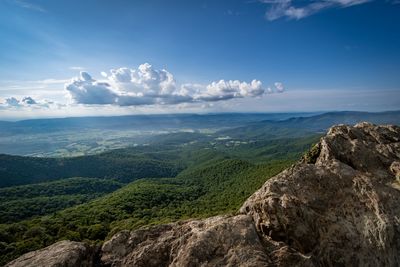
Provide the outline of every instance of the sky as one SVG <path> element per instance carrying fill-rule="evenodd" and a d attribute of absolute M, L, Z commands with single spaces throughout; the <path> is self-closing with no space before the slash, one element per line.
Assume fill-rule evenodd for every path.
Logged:
<path fill-rule="evenodd" d="M 117 0 L 0 0 L 0 120 L 48 117 L 161 113 L 256 112 L 278 112 L 352 110 L 373 111 L 400 110 L 400 0 L 245 0 L 179 1 L 155 0 L 139 1 Z"/>

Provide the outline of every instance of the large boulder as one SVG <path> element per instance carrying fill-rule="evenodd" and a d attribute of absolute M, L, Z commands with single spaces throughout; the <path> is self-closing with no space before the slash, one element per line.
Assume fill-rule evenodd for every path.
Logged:
<path fill-rule="evenodd" d="M 218 216 L 202 220 L 195 220 L 153 227 L 149 229 L 145 229 L 131 232 L 127 231 L 123 231 L 117 234 L 102 246 L 102 262 L 108 266 L 135 266 L 139 267 L 160 266 L 241 266 L 261 266 L 266 265 L 270 262 L 266 254 L 255 229 L 250 216 L 244 215 L 239 216 L 229 217 Z"/>
<path fill-rule="evenodd" d="M 364 122 L 352 127 L 342 125 L 332 127 L 316 146 L 298 163 L 268 181 L 244 203 L 240 211 L 252 216 L 257 230 L 265 241 L 277 241 L 309 258 L 310 265 L 319 266 L 400 266 L 400 192 L 399 188 L 400 128 L 395 126 L 375 126 Z M 284 266 L 286 255 L 281 253 L 275 264 Z"/>
<path fill-rule="evenodd" d="M 93 266 L 94 253 L 94 249 L 91 248 L 83 243 L 70 241 L 61 241 L 54 244 L 43 249 L 27 253 L 16 259 L 7 264 L 6 267 L 73 267 L 77 266 L 86 267 Z"/>

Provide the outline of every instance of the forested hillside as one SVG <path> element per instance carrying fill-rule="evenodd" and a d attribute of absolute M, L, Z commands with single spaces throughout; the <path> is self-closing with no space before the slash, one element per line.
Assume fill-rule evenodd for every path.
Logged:
<path fill-rule="evenodd" d="M 115 150 L 95 155 L 61 158 L 44 158 L 15 156 L 0 154 L 0 187 L 19 185 L 50 181 L 72 177 L 81 177 L 113 179 L 123 183 L 128 183 L 137 179 L 149 177 L 153 178 L 174 177 L 181 171 L 190 166 L 200 164 L 206 161 L 230 157 L 235 158 L 247 159 L 253 161 L 261 161 L 271 158 L 293 158 L 303 151 L 312 143 L 317 141 L 319 135 L 310 135 L 300 138 L 283 138 L 279 140 L 246 142 L 226 140 L 215 141 L 202 134 L 185 134 L 186 138 L 182 138 L 182 142 L 178 141 L 182 133 L 162 135 L 148 146 L 133 147 Z"/>
<path fill-rule="evenodd" d="M 1 166 L 0 173 L 0 187 L 25 184 L 78 176 L 82 177 L 105 178 L 117 179 L 122 182 L 129 182 L 139 178 L 150 177 L 174 177 L 182 168 L 172 163 L 170 158 L 162 158 L 158 155 L 139 154 L 133 153 L 128 155 L 124 154 L 120 156 L 115 155 L 115 151 L 98 155 L 69 158 L 41 158 L 0 155 Z"/>
<path fill-rule="evenodd" d="M 223 213 L 235 212 L 246 198 L 264 183 L 270 177 L 276 174 L 284 168 L 290 165 L 292 161 L 274 161 L 259 165 L 255 165 L 245 161 L 237 160 L 220 160 L 212 164 L 208 164 L 204 167 L 188 170 L 175 178 L 143 179 L 131 183 L 112 193 L 87 203 L 70 208 L 42 217 L 10 224 L 0 224 L 0 263 L 4 263 L 25 252 L 46 246 L 60 239 L 102 241 L 108 236 L 120 229 L 133 229 L 146 225 L 156 224 L 191 218 L 200 218 Z M 14 190 L 25 191 L 20 187 Z M 49 189 L 47 194 L 52 195 Z"/>
<path fill-rule="evenodd" d="M 93 242 L 100 242 L 118 230 L 191 218 L 197 218 L 224 213 L 235 212 L 244 200 L 270 177 L 289 165 L 303 153 L 310 145 L 318 140 L 319 136 L 313 135 L 298 139 L 286 138 L 279 140 L 232 143 L 231 139 L 210 139 L 207 135 L 189 134 L 176 133 L 167 135 L 145 146 L 115 150 L 97 155 L 67 158 L 41 158 L 1 155 L 2 160 L 0 198 L 0 264 L 26 252 L 43 247 L 61 239 L 82 240 Z M 3 187 L 12 184 L 25 184 L 23 185 Z M 67 178 L 85 176 L 85 178 Z"/>
<path fill-rule="evenodd" d="M 0 188 L 0 224 L 5 223 L 12 223 L 35 216 L 50 214 L 63 209 L 87 202 L 92 199 L 99 197 L 116 190 L 122 186 L 122 183 L 108 179 L 86 178 L 68 178 L 50 182 L 10 187 Z"/>

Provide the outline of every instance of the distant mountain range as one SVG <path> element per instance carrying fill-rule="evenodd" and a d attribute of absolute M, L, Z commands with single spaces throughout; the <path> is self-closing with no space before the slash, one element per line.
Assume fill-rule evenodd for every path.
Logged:
<path fill-rule="evenodd" d="M 353 124 L 359 121 L 368 121 L 379 124 L 384 123 L 398 124 L 400 121 L 400 111 L 391 111 L 375 113 L 366 112 L 344 111 L 343 112 L 313 113 L 237 113 L 199 114 L 177 114 L 155 115 L 139 115 L 123 116 L 101 117 L 75 117 L 48 119 L 38 119 L 24 120 L 12 122 L 8 121 L 0 121 L 0 135 L 13 134 L 22 134 L 61 131 L 67 130 L 100 129 L 125 130 L 131 129 L 138 130 L 167 130 L 187 128 L 197 129 L 202 128 L 233 128 L 249 124 L 248 128 L 256 125 L 272 125 L 280 127 L 293 128 L 302 128 L 306 127 L 313 131 L 324 130 L 334 124 Z"/>
<path fill-rule="evenodd" d="M 282 120 L 294 117 L 315 115 L 317 113 L 219 113 L 217 114 L 177 114 L 155 115 L 138 115 L 122 116 L 100 117 L 74 117 L 46 119 L 38 119 L 24 120 L 12 122 L 8 121 L 0 121 L 0 136 L 15 134 L 40 133 L 47 133 L 51 132 L 92 129 L 113 130 L 175 130 L 185 128 L 195 129 L 208 128 L 228 128 L 237 127 L 247 123 L 255 122 L 263 120 Z"/>
<path fill-rule="evenodd" d="M 271 138 L 292 137 L 304 136 L 305 134 L 316 133 L 323 133 L 330 127 L 337 124 L 344 124 L 353 125 L 359 122 L 366 121 L 377 124 L 400 124 L 400 111 L 391 111 L 375 113 L 363 112 L 346 111 L 342 112 L 331 112 L 310 116 L 300 116 L 282 120 L 265 120 L 248 124 L 244 126 L 232 129 L 224 130 L 220 131 L 220 133 L 236 138 L 249 139 L 265 139 L 266 137 Z"/>
<path fill-rule="evenodd" d="M 400 111 L 391 111 L 375 113 L 346 111 L 345 112 L 311 113 L 245 113 L 195 114 L 145 115 L 106 117 L 86 117 L 28 120 L 13 122 L 0 121 L 0 153 L 27 156 L 52 157 L 80 156 L 97 154 L 111 150 L 130 146 L 155 145 L 168 142 L 175 145 L 193 142 L 210 142 L 227 140 L 227 145 L 241 144 L 239 142 L 249 142 L 302 137 L 315 134 L 322 134 L 331 126 L 337 124 L 348 124 L 352 125 L 358 122 L 366 121 L 378 124 L 400 124 Z"/>

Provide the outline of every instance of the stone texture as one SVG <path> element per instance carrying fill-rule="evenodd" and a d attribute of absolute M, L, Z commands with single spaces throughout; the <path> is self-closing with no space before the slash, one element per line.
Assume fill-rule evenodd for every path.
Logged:
<path fill-rule="evenodd" d="M 131 233 L 128 231 L 123 231 L 117 234 L 102 246 L 102 261 L 105 265 L 118 266 L 137 266 L 139 267 L 158 266 L 260 266 L 267 265 L 270 261 L 261 243 L 250 217 L 246 215 L 238 215 L 240 216 L 228 217 L 219 216 L 201 220 L 195 220 L 153 227 L 149 229 L 135 231 Z"/>
<path fill-rule="evenodd" d="M 316 266 L 400 266 L 400 192 L 397 186 L 398 180 L 400 152 L 400 128 L 395 126 L 375 126 L 364 122 L 352 127 L 342 125 L 331 128 L 326 136 L 322 138 L 319 144 L 319 152 L 314 164 L 307 164 L 304 160 L 266 182 L 263 187 L 250 197 L 241 208 L 241 212 L 252 216 L 257 229 L 264 239 L 279 241 L 305 256 L 309 257 L 309 264 Z M 286 255 L 281 253 L 274 263 L 279 266 L 286 266 Z M 293 265 L 302 266 L 302 264 L 290 264 Z"/>
<path fill-rule="evenodd" d="M 30 266 L 41 267 L 72 267 L 79 266 L 84 267 L 93 265 L 92 258 L 93 260 L 93 250 L 84 244 L 79 242 L 67 241 L 61 241 L 43 249 L 31 252 L 25 254 L 13 261 L 7 264 L 6 267 L 26 267 Z"/>
<path fill-rule="evenodd" d="M 365 122 L 352 127 L 341 125 L 332 127 L 316 146 L 307 153 L 301 161 L 269 180 L 243 204 L 237 216 L 219 216 L 206 219 L 181 222 L 132 231 L 121 231 L 102 245 L 100 264 L 106 266 L 320 266 L 400 266 L 400 128 L 396 126 L 376 126 Z M 13 262 L 8 266 L 42 266 L 22 264 L 29 258 L 32 262 L 50 261 L 46 266 L 74 266 L 66 264 L 72 259 L 79 259 L 84 246 L 71 242 L 82 249 L 58 249 L 58 243 L 43 250 L 26 254 Z"/>

